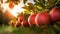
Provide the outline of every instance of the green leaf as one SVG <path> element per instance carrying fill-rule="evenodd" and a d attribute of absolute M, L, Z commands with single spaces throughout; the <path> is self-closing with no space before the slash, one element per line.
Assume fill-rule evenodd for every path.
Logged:
<path fill-rule="evenodd" d="M 28 5 L 33 6 L 33 3 L 27 3 Z"/>
<path fill-rule="evenodd" d="M 27 1 L 28 0 L 23 0 L 24 5 Z"/>
<path fill-rule="evenodd" d="M 60 0 L 58 0 L 57 4 L 60 4 Z"/>
<path fill-rule="evenodd" d="M 45 3 L 45 0 L 38 0 L 40 4 L 41 2 L 44 6 Z"/>
<path fill-rule="evenodd" d="M 25 9 L 23 13 L 26 15 L 31 13 L 30 12 L 30 11 L 26 9 Z"/>
<path fill-rule="evenodd" d="M 39 9 L 44 9 L 46 7 L 41 3 L 35 3 L 36 7 Z"/>
<path fill-rule="evenodd" d="M 33 1 L 38 3 L 38 0 L 35 0 Z"/>
<path fill-rule="evenodd" d="M 31 3 L 26 3 L 29 5 L 29 9 L 32 10 L 34 9 L 34 5 Z"/>
<path fill-rule="evenodd" d="M 49 0 L 48 3 L 49 3 L 48 7 L 49 9 L 54 7 L 54 5 L 55 7 L 58 2 L 58 0 Z"/>
<path fill-rule="evenodd" d="M 58 25 L 54 25 L 54 29 L 59 32 L 60 32 L 60 27 Z"/>
<path fill-rule="evenodd" d="M 38 0 L 39 2 L 43 2 L 45 0 Z"/>
<path fill-rule="evenodd" d="M 49 4 L 50 5 L 54 4 L 58 1 L 56 0 L 48 0 Z"/>
<path fill-rule="evenodd" d="M 28 5 L 27 7 L 26 5 L 23 7 L 22 8 L 30 10 L 33 10 L 34 9 L 34 5 L 31 3 L 27 3 Z"/>
<path fill-rule="evenodd" d="M 28 9 L 29 11 L 29 6 L 24 5 L 26 6 L 22 7 L 24 9 Z"/>

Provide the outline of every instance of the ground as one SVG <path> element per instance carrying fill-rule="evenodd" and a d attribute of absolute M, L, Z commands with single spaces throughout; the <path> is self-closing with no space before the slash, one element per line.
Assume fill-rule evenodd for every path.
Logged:
<path fill-rule="evenodd" d="M 41 29 L 40 28 L 36 26 L 30 27 L 23 27 L 21 26 L 18 28 L 13 27 L 9 26 L 3 26 L 1 27 L 0 25 L 0 34 L 57 34 L 52 30 L 54 29 L 51 29 L 47 30 L 49 29 L 41 31 Z"/>

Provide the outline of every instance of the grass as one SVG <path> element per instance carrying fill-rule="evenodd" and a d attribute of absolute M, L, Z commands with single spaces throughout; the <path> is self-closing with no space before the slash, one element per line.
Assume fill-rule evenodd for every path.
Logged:
<path fill-rule="evenodd" d="M 3 26 L 5 27 L 0 27 L 0 33 L 6 34 L 4 33 L 8 34 L 10 33 L 13 34 L 40 34 L 40 31 L 36 28 L 38 27 L 22 27 L 22 26 L 18 28 L 7 26 Z"/>
<path fill-rule="evenodd" d="M 21 26 L 18 28 L 13 27 L 9 26 L 2 26 L 4 27 L 0 27 L 0 34 L 56 34 L 56 32 L 52 29 L 50 27 L 49 31 L 48 29 L 44 29 L 43 31 L 38 27 L 34 26 L 30 27 L 23 27 Z"/>

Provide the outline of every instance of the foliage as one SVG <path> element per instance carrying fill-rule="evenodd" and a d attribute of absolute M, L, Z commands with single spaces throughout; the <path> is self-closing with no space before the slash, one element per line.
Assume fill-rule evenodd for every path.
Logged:
<path fill-rule="evenodd" d="M 27 19 L 27 20 L 30 14 L 34 13 L 37 14 L 38 12 L 45 11 L 46 9 L 48 9 L 47 11 L 51 10 L 51 8 L 55 7 L 56 6 L 58 5 L 60 6 L 60 0 L 47 0 L 47 1 L 46 0 L 34 0 L 35 4 L 32 3 L 27 3 L 27 6 L 26 3 L 28 0 L 23 0 L 24 6 L 22 8 L 24 8 L 24 11 L 22 13 L 17 16 L 17 18 L 12 18 L 12 20 L 8 19 L 6 16 L 3 15 L 2 11 L 0 11 L 0 14 L 2 14 L 0 15 L 0 23 L 3 23 L 3 20 L 4 20 L 4 22 L 9 22 L 10 25 L 14 22 L 17 21 L 18 16 L 20 16 L 20 15 L 25 15 Z M 12 31 L 15 32 L 15 33 L 19 31 L 21 31 L 19 33 L 21 32 L 21 34 L 29 33 L 28 34 L 40 34 L 41 33 L 41 34 L 47 34 L 48 33 L 48 34 L 60 34 L 60 31 L 59 30 L 60 30 L 60 25 L 56 25 L 55 23 L 54 25 L 51 25 L 46 28 L 44 28 L 43 29 L 41 27 L 36 27 L 37 26 L 27 27 L 26 29 L 25 27 L 16 28 L 16 30 Z M 9 0 L 6 3 L 14 3 L 18 5 L 18 3 L 20 3 L 20 0 Z M 11 21 L 9 22 L 9 20 Z M 4 18 L 4 19 L 1 19 Z M 17 31 L 15 32 L 15 31 Z M 4 17 L 3 16 L 4 16 Z"/>

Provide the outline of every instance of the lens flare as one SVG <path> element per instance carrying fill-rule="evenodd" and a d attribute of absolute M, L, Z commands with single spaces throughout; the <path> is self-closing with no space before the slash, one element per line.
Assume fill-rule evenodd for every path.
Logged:
<path fill-rule="evenodd" d="M 9 3 L 5 3 L 5 1 L 3 0 L 4 1 L 3 4 L 0 5 L 3 7 L 3 11 L 4 13 L 6 9 L 7 10 L 15 17 L 17 17 L 18 13 L 20 13 L 24 11 L 24 9 L 22 7 L 25 5 L 21 2 L 17 4 L 19 5 L 14 5 L 13 9 L 10 9 L 9 7 Z"/>
<path fill-rule="evenodd" d="M 24 12 L 22 11 L 25 10 L 18 5 L 15 5 L 13 9 L 9 11 L 11 12 L 10 13 L 14 16 L 17 17 L 18 13 Z"/>

